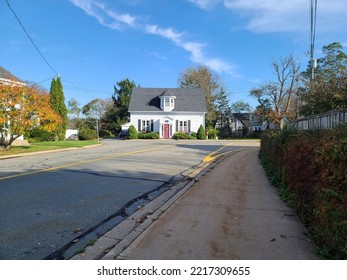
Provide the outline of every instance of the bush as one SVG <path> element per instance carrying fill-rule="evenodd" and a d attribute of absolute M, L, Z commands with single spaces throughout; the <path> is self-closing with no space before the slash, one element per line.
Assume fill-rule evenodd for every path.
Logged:
<path fill-rule="evenodd" d="M 206 139 L 205 129 L 201 124 L 197 132 L 197 139 L 204 140 Z"/>
<path fill-rule="evenodd" d="M 173 139 L 177 140 L 180 139 L 189 139 L 190 135 L 188 133 L 184 132 L 176 132 L 173 137 Z"/>
<path fill-rule="evenodd" d="M 52 133 L 46 131 L 39 128 L 35 128 L 30 131 L 31 132 L 26 133 L 25 137 L 29 139 L 27 140 L 32 143 L 37 142 L 49 141 L 53 141 L 54 139 L 54 135 L 53 137 Z"/>
<path fill-rule="evenodd" d="M 99 131 L 99 136 L 103 138 L 109 138 L 115 136 L 108 130 L 102 129 L 100 130 Z"/>
<path fill-rule="evenodd" d="M 139 132 L 138 135 L 138 139 L 159 139 L 160 137 L 159 133 L 157 132 L 149 132 L 145 133 L 143 132 Z"/>
<path fill-rule="evenodd" d="M 97 139 L 97 137 L 96 130 L 89 129 L 85 128 L 83 128 L 79 130 L 78 136 L 79 140 L 92 140 Z"/>
<path fill-rule="evenodd" d="M 138 133 L 134 125 L 131 125 L 128 130 L 128 139 L 138 139 Z"/>
<path fill-rule="evenodd" d="M 208 131 L 208 139 L 216 139 L 217 135 L 217 130 L 216 130 L 213 128 L 209 128 Z"/>
<path fill-rule="evenodd" d="M 219 128 L 218 135 L 219 138 L 222 139 L 228 139 L 232 137 L 233 137 L 232 129 L 231 128 L 229 124 L 226 124 Z"/>
<path fill-rule="evenodd" d="M 347 127 L 341 127 L 335 130 L 305 131 L 274 131 L 263 133 L 261 140 L 261 157 L 274 177 L 278 178 L 277 183 L 282 186 L 282 193 L 286 193 L 290 201 L 307 227 L 320 249 L 320 253 L 324 258 L 347 259 L 347 178 L 346 174 L 347 166 Z"/>

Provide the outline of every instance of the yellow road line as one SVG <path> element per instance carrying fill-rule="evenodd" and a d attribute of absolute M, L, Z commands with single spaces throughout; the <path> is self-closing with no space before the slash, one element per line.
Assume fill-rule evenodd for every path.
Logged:
<path fill-rule="evenodd" d="M 221 153 L 218 152 L 225 148 L 232 145 L 234 143 L 229 143 L 214 151 L 207 155 L 203 160 L 203 162 L 207 163 L 212 161 L 216 159 L 217 157 L 231 153 L 237 151 L 245 149 L 245 148 L 234 149 L 234 150 L 229 151 Z"/>
<path fill-rule="evenodd" d="M 30 175 L 40 173 L 52 171 L 56 170 L 70 167 L 85 164 L 91 163 L 104 160 L 122 157 L 135 154 L 147 152 L 159 149 L 162 149 L 162 147 L 154 147 L 156 148 L 152 148 L 134 151 L 115 155 L 98 158 L 95 159 L 82 161 L 64 165 L 48 168 L 34 171 L 17 174 L 3 177 L 0 178 L 0 181 L 18 177 Z"/>

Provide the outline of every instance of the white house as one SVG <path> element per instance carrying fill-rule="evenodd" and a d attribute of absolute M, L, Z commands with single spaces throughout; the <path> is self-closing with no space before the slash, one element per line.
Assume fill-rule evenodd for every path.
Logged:
<path fill-rule="evenodd" d="M 7 86 L 16 87 L 14 86 L 21 87 L 25 87 L 26 83 L 22 82 L 16 77 L 14 75 L 4 68 L 0 66 L 0 84 Z M 4 140 L 9 140 L 10 136 L 10 132 L 9 129 L 10 125 L 10 121 L 9 119 L 6 123 L 0 124 L 0 137 L 6 139 Z M 19 140 L 23 140 L 23 134 L 16 139 L 18 143 Z M 16 104 L 15 107 L 19 111 L 21 107 L 20 104 Z M 4 107 L 3 106 L 2 110 L 8 111 L 8 108 Z"/>
<path fill-rule="evenodd" d="M 195 132 L 199 129 L 200 125 L 205 126 L 205 115 L 207 111 L 205 97 L 203 90 L 196 88 L 134 88 L 132 94 L 129 106 L 130 122 L 128 125 L 134 125 L 138 131 L 153 132 L 158 132 L 161 138 L 168 139 L 172 138 L 175 132 L 185 132 L 190 133 Z"/>

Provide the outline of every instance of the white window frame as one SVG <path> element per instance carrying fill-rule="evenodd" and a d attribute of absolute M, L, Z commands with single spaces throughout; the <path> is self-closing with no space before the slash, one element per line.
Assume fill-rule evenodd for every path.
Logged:
<path fill-rule="evenodd" d="M 169 111 L 173 110 L 175 105 L 175 100 L 174 102 L 175 98 L 173 97 L 164 97 L 162 98 L 161 99 L 161 108 L 165 111 Z"/>
<path fill-rule="evenodd" d="M 181 132 L 189 132 L 188 129 L 188 120 L 181 120 L 179 121 L 178 122 L 178 131 Z"/>
<path fill-rule="evenodd" d="M 145 120 L 147 119 L 143 120 L 145 119 L 141 120 L 141 131 L 142 131 L 146 132 L 151 131 L 151 120 Z"/>

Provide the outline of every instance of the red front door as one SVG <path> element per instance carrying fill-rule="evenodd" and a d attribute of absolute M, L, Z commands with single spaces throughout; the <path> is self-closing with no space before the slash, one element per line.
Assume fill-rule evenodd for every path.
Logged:
<path fill-rule="evenodd" d="M 163 127 L 163 136 L 165 139 L 169 139 L 170 137 L 169 133 L 170 131 L 170 125 L 168 124 L 164 124 Z"/>

